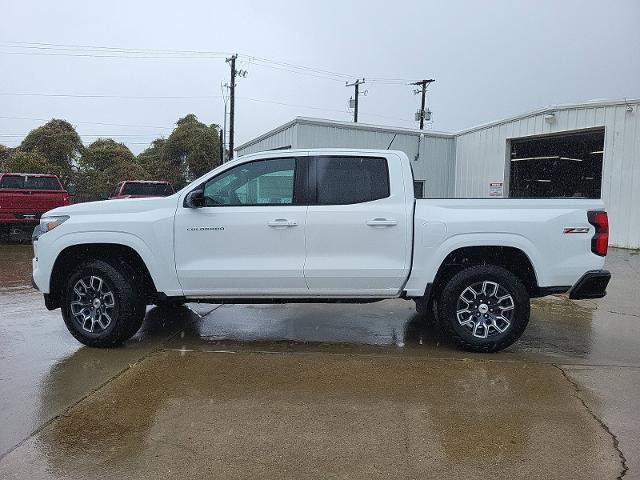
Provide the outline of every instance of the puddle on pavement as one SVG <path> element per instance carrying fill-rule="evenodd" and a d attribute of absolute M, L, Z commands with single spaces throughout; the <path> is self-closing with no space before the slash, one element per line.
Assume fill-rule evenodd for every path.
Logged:
<path fill-rule="evenodd" d="M 546 365 L 359 357 L 244 355 L 213 355 L 193 352 L 182 356 L 168 351 L 151 356 L 71 410 L 0 464 L 0 474 L 17 469 L 26 477 L 37 477 L 41 471 L 58 478 L 124 478 L 131 475 L 155 478 L 175 471 L 183 478 L 210 476 L 274 477 L 286 470 L 287 476 L 300 477 L 311 470 L 321 472 L 324 477 L 338 476 L 369 477 L 377 475 L 422 476 L 469 478 L 473 476 L 516 478 L 528 472 L 537 478 L 608 478 L 618 473 L 618 463 L 610 439 L 574 396 L 571 386 L 556 368 Z M 490 456 L 491 463 L 477 461 Z M 53 369 L 55 376 L 65 369 Z"/>

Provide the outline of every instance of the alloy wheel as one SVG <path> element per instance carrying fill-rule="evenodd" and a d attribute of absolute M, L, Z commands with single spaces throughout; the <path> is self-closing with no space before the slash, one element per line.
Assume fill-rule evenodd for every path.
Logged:
<path fill-rule="evenodd" d="M 474 337 L 484 339 L 502 334 L 511 326 L 515 308 L 515 302 L 509 291 L 503 286 L 496 282 L 487 280 L 474 283 L 464 289 L 458 298 L 456 315 L 458 323 L 469 330 Z"/>
<path fill-rule="evenodd" d="M 105 282 L 101 277 L 94 275 L 84 277 L 77 281 L 73 288 L 74 297 L 70 304 L 71 311 L 75 319 L 80 325 L 82 329 L 90 333 L 100 333 L 106 330 L 112 322 L 115 306 L 115 298 L 113 293 Z"/>

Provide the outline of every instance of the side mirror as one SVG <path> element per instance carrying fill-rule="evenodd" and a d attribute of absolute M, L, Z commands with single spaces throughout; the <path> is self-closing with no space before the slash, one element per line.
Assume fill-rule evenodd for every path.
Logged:
<path fill-rule="evenodd" d="M 76 186 L 74 185 L 68 185 L 66 190 L 69 196 L 75 196 L 77 192 Z"/>
<path fill-rule="evenodd" d="M 184 201 L 184 207 L 189 208 L 199 208 L 203 207 L 205 203 L 204 194 L 204 189 L 197 189 L 188 193 Z"/>

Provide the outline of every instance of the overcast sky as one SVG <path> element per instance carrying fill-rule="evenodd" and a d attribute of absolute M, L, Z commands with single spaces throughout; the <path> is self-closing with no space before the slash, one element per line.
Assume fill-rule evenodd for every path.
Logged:
<path fill-rule="evenodd" d="M 36 119 L 65 118 L 75 125 L 87 145 L 98 136 L 115 137 L 139 153 L 154 138 L 168 134 L 177 118 L 193 112 L 205 123 L 224 123 L 220 83 L 228 81 L 229 69 L 223 54 L 236 51 L 242 55 L 237 67 L 249 72 L 237 82 L 236 146 L 299 115 L 349 121 L 352 115 L 346 106 L 353 89 L 344 87 L 345 75 L 367 79 L 360 105 L 360 122 L 416 128 L 413 118 L 420 102 L 405 81 L 433 77 L 437 81 L 429 87 L 428 104 L 433 113 L 432 130 L 453 131 L 549 105 L 608 98 L 640 98 L 640 1 L 394 1 L 183 1 L 22 1 L 0 0 L 0 142 L 14 147 L 29 130 L 44 122 Z M 80 50 L 79 45 L 140 49 L 140 53 L 106 49 Z M 221 54 L 156 52 L 158 50 L 216 52 Z M 77 95 L 81 97 L 36 96 L 15 94 Z M 104 95 L 95 99 L 81 95 Z"/>

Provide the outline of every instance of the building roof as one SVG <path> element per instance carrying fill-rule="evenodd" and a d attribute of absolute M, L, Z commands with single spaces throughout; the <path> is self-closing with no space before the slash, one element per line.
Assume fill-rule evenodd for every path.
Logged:
<path fill-rule="evenodd" d="M 560 110 L 577 109 L 582 109 L 598 107 L 611 106 L 636 105 L 640 104 L 640 97 L 631 99 L 605 100 L 607 99 L 594 100 L 578 103 L 552 105 L 545 107 L 520 114 L 482 124 L 476 126 L 461 130 L 455 133 L 456 136 L 511 122 L 513 121 L 535 116 L 542 114 L 555 112 Z"/>
<path fill-rule="evenodd" d="M 420 129 L 377 125 L 308 117 L 298 117 L 263 134 L 235 148 L 236 151 L 250 146 L 289 128 L 297 124 L 316 125 L 348 129 L 416 135 L 422 134 L 428 136 L 449 138 L 479 130 L 546 113 L 569 109 L 592 108 L 601 106 L 632 105 L 640 104 L 640 97 L 631 99 L 604 100 L 593 100 L 580 103 L 553 105 L 472 127 L 451 133 Z"/>
<path fill-rule="evenodd" d="M 401 133 L 413 135 L 421 135 L 438 137 L 453 138 L 453 134 L 442 132 L 399 127 L 385 126 L 361 123 L 356 123 L 345 121 L 338 121 L 334 120 L 308 117 L 297 117 L 292 120 L 269 131 L 235 148 L 236 151 L 250 146 L 266 138 L 270 137 L 295 125 L 316 125 L 340 128 L 380 132 L 397 133 Z"/>

